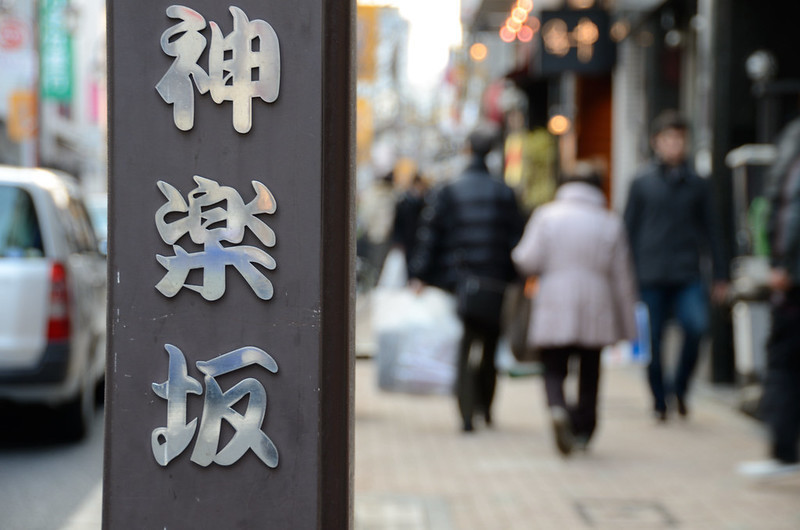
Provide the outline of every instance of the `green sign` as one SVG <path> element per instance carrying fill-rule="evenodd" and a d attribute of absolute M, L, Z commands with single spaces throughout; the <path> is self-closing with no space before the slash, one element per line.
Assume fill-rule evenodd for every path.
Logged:
<path fill-rule="evenodd" d="M 73 85 L 72 46 L 72 40 L 66 24 L 66 8 L 69 0 L 41 0 L 40 7 L 40 78 L 42 98 L 66 102 L 71 101 Z"/>

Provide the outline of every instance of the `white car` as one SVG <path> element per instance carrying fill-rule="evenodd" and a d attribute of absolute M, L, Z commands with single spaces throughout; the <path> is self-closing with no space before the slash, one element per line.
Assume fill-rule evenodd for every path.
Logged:
<path fill-rule="evenodd" d="M 69 437 L 80 438 L 86 434 L 94 418 L 96 389 L 104 378 L 106 335 L 106 260 L 100 252 L 76 181 L 62 173 L 41 169 L 0 166 L 0 398 L 18 402 L 37 402 L 59 407 L 66 416 Z"/>
<path fill-rule="evenodd" d="M 93 193 L 84 197 L 84 200 L 89 218 L 98 241 L 98 247 L 101 253 L 107 254 L 108 210 L 108 199 L 106 193 Z"/>

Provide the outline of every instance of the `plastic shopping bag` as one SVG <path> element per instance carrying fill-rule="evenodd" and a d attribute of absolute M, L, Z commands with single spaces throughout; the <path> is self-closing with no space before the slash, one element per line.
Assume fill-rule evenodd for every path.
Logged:
<path fill-rule="evenodd" d="M 463 331 L 461 322 L 456 314 L 454 297 L 436 288 L 428 287 L 418 295 L 409 289 L 375 289 L 372 294 L 373 312 L 372 324 L 375 337 L 378 383 L 380 390 L 421 394 L 452 394 L 456 375 L 457 351 Z"/>
<path fill-rule="evenodd" d="M 647 365 L 650 361 L 651 340 L 649 314 L 647 305 L 640 301 L 635 304 L 636 337 L 631 341 L 621 341 L 616 344 L 608 346 L 603 350 L 603 362 L 610 365 L 623 365 L 638 364 Z"/>
<path fill-rule="evenodd" d="M 385 258 L 377 286 L 381 288 L 401 288 L 407 284 L 407 266 L 404 251 L 396 247 L 390 250 Z"/>

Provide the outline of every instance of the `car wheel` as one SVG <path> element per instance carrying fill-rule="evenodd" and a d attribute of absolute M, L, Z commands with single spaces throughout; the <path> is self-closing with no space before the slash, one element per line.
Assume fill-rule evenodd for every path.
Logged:
<path fill-rule="evenodd" d="M 81 440 L 89 434 L 93 423 L 95 408 L 95 390 L 92 384 L 84 382 L 78 395 L 71 400 L 64 406 L 65 432 L 67 439 L 76 441 Z"/>

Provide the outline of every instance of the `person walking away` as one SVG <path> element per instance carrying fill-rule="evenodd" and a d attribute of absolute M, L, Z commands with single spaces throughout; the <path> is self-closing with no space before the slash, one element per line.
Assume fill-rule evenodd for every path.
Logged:
<path fill-rule="evenodd" d="M 674 395 L 678 413 L 682 418 L 688 415 L 687 399 L 691 378 L 697 363 L 700 343 L 709 326 L 709 303 L 707 291 L 701 272 L 701 258 L 711 257 L 714 280 L 711 299 L 716 303 L 722 303 L 726 297 L 728 270 L 719 235 L 710 183 L 696 174 L 687 163 L 687 124 L 675 111 L 669 110 L 659 115 L 653 123 L 651 142 L 656 157 L 640 171 L 632 182 L 624 214 L 641 298 L 649 312 L 651 331 L 651 359 L 647 371 L 655 418 L 662 423 L 667 419 L 668 397 Z M 669 382 L 665 376 L 661 352 L 662 334 L 668 319 L 674 316 L 683 332 L 683 343 L 674 376 Z"/>
<path fill-rule="evenodd" d="M 798 453 L 798 443 L 800 436 L 800 118 L 788 124 L 777 141 L 778 155 L 768 174 L 767 196 L 770 203 L 770 213 L 767 232 L 770 245 L 771 272 L 768 284 L 772 291 L 771 302 L 772 325 L 767 345 L 767 368 L 760 408 L 760 413 L 768 428 L 770 438 L 769 447 L 769 459 L 744 463 L 738 468 L 741 474 L 755 478 L 765 478 L 800 472 L 800 460 Z"/>
<path fill-rule="evenodd" d="M 409 275 L 413 286 L 418 290 L 428 283 L 453 293 L 464 292 L 467 286 L 488 281 L 502 288 L 516 276 L 510 255 L 519 238 L 523 224 L 513 190 L 489 172 L 485 160 L 497 136 L 494 129 L 480 126 L 468 136 L 467 148 L 471 156 L 470 163 L 459 177 L 433 192 L 430 203 L 423 210 L 415 251 L 410 263 Z M 461 311 L 464 333 L 459 346 L 456 392 L 463 431 L 469 432 L 474 430 L 473 417 L 478 410 L 488 425 L 492 423 L 491 410 L 496 384 L 495 353 L 500 331 L 500 310 L 486 318 L 476 319 Z M 478 358 L 475 363 L 470 357 L 473 351 Z"/>
<path fill-rule="evenodd" d="M 539 349 L 544 367 L 545 390 L 558 450 L 566 457 L 575 447 L 586 448 L 596 428 L 601 349 L 622 340 L 634 338 L 636 331 L 635 317 L 636 287 L 625 228 L 619 215 L 607 209 L 600 176 L 587 165 L 579 164 L 574 175 L 563 180 L 556 193 L 554 201 L 539 207 L 528 222 L 519 245 L 512 251 L 512 258 L 520 274 L 539 277 L 539 288 L 531 312 L 528 341 L 532 347 Z M 568 372 L 570 358 L 577 358 L 579 367 L 577 403 L 568 404 L 564 394 L 564 382 Z"/>
<path fill-rule="evenodd" d="M 362 244 L 366 243 L 366 258 L 373 270 L 374 282 L 379 278 L 387 254 L 391 246 L 391 234 L 394 221 L 395 204 L 396 200 L 393 182 L 395 174 L 391 171 L 376 179 L 363 191 L 359 201 L 358 213 L 360 222 L 365 228 L 366 233 Z"/>
<path fill-rule="evenodd" d="M 420 174 L 416 173 L 413 178 L 410 187 L 402 194 L 395 207 L 394 222 L 392 233 L 392 239 L 393 247 L 401 249 L 404 253 L 407 267 L 414 252 L 416 244 L 416 235 L 422 210 L 424 206 L 425 197 L 428 190 L 427 184 Z"/>

